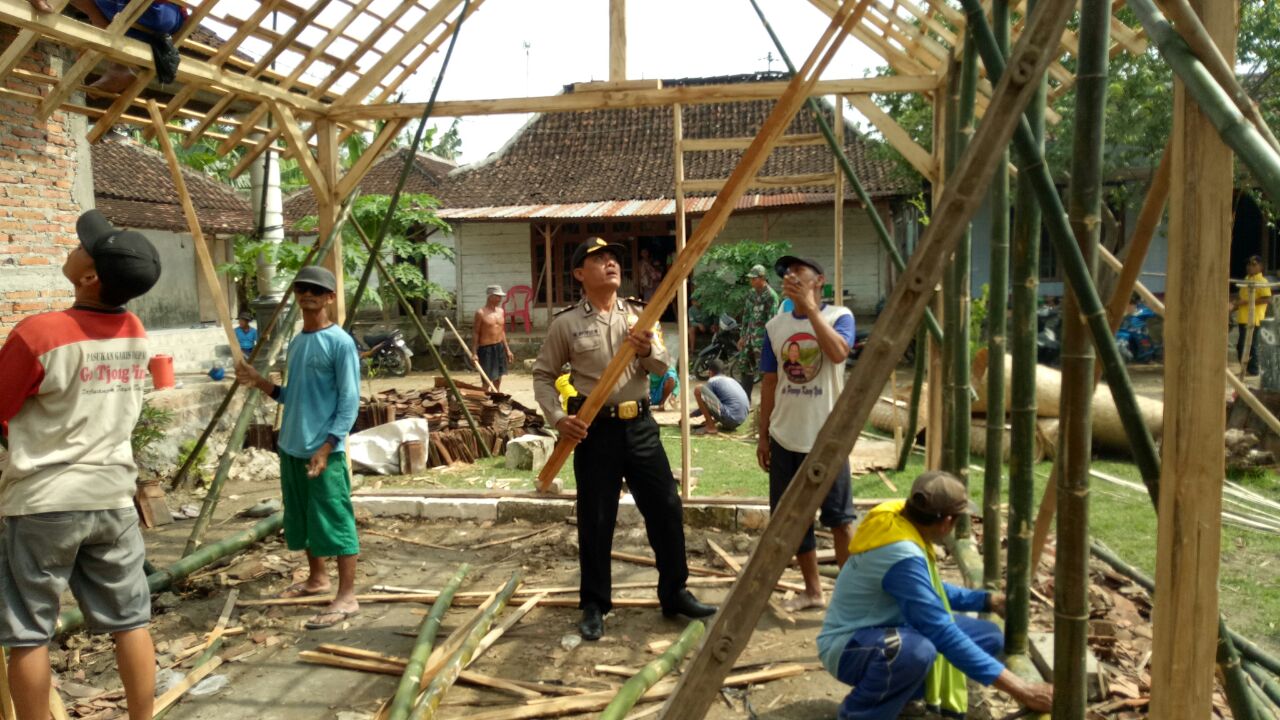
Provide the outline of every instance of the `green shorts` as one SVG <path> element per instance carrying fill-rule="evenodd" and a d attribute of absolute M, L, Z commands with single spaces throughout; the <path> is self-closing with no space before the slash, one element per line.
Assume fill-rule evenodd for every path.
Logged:
<path fill-rule="evenodd" d="M 334 452 L 329 456 L 326 470 L 317 478 L 308 478 L 307 471 L 309 460 L 297 458 L 284 453 L 280 453 L 281 479 L 284 510 L 284 532 L 288 549 L 296 551 L 306 550 L 315 557 L 333 557 L 359 554 L 359 546 L 353 506 L 350 499 L 350 483 L 344 453 Z"/>

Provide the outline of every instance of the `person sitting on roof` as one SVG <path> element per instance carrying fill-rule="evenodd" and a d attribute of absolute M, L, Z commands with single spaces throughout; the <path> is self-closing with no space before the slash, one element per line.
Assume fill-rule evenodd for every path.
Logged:
<path fill-rule="evenodd" d="M 156 52 L 169 52 L 176 60 L 176 52 L 168 38 L 182 27 L 188 17 L 188 11 L 183 7 L 172 2 L 156 1 L 136 20 L 135 29 L 131 29 L 125 34 L 152 44 Z M 91 24 L 100 28 L 106 28 L 114 17 L 128 6 L 128 0 L 70 0 L 70 5 L 87 16 Z M 110 93 L 118 93 L 123 91 L 137 78 L 134 70 L 118 63 L 107 62 L 107 71 L 88 87 Z M 46 14 L 54 12 L 47 0 L 27 0 L 38 13 Z M 155 48 L 157 42 L 168 45 L 162 50 Z M 161 79 L 165 81 L 165 73 L 158 69 Z"/>
<path fill-rule="evenodd" d="M 973 510 L 963 483 L 947 472 L 931 471 L 921 474 L 913 484 L 908 499 L 885 502 L 872 509 L 857 527 L 849 546 L 850 556 L 841 569 L 817 645 L 822 664 L 839 680 L 854 687 L 839 707 L 839 720 L 893 720 L 910 701 L 923 699 L 927 707 L 948 717 L 965 717 L 968 694 L 966 676 L 984 684 L 995 686 L 1032 710 L 1046 712 L 1052 707 L 1053 686 L 1021 680 L 995 659 L 1003 644 L 1002 631 L 992 622 L 953 613 L 986 611 L 1004 615 L 1004 594 L 962 589 L 941 581 L 933 546 L 951 534 L 958 516 Z"/>

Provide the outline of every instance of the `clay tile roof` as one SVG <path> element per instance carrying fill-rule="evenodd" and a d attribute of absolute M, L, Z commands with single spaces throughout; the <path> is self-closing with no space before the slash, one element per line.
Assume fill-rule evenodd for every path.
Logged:
<path fill-rule="evenodd" d="M 481 163 L 461 168 L 450 175 L 437 193 L 445 209 L 550 205 L 614 201 L 643 201 L 672 197 L 674 190 L 672 109 L 656 107 L 541 114 L 530 121 L 502 150 Z M 735 103 L 686 105 L 683 112 L 685 139 L 755 136 L 772 108 L 772 100 Z M 910 193 L 912 189 L 894 175 L 890 161 L 876 158 L 851 125 L 846 126 L 846 152 L 871 197 L 883 197 Z M 832 172 L 833 158 L 827 146 L 776 147 L 761 172 L 762 177 Z M 727 179 L 743 152 L 735 151 L 685 152 L 687 179 Z M 749 189 L 757 202 L 770 195 L 789 195 L 788 205 L 831 201 L 832 187 Z M 783 79 L 775 73 L 738 76 L 664 81 L 664 86 L 771 80 Z M 809 112 L 800 112 L 787 134 L 816 133 L 820 131 Z"/>
<path fill-rule="evenodd" d="M 403 192 L 411 194 L 422 193 L 435 195 L 444 177 L 456 167 L 453 163 L 431 154 L 419 152 L 408 176 Z M 358 187 L 361 194 L 373 194 L 390 195 L 394 192 L 409 152 L 409 148 L 399 148 L 374 164 Z M 305 217 L 317 215 L 317 207 L 314 195 L 310 188 L 305 188 L 290 195 L 284 202 L 285 227 L 292 227 Z"/>
<path fill-rule="evenodd" d="M 147 229 L 186 232 L 188 227 L 164 157 L 158 151 L 126 139 L 110 138 L 91 146 L 95 199 L 97 207 L 117 226 Z M 254 229 L 253 214 L 249 203 L 230 188 L 193 169 L 183 168 L 184 177 L 203 230 L 206 234 L 249 233 Z"/>

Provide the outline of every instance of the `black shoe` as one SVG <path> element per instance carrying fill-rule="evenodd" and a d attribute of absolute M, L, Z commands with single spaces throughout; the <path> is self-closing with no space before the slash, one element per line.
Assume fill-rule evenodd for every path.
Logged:
<path fill-rule="evenodd" d="M 583 639 L 590 641 L 595 641 L 600 639 L 604 632 L 604 621 L 602 612 L 597 608 L 593 606 L 584 608 L 582 618 L 579 625 L 579 632 Z"/>
<path fill-rule="evenodd" d="M 713 615 L 718 609 L 714 606 L 700 602 L 686 589 L 680 591 L 669 605 L 663 607 L 663 615 L 669 618 L 681 615 L 693 619 L 704 618 Z"/>

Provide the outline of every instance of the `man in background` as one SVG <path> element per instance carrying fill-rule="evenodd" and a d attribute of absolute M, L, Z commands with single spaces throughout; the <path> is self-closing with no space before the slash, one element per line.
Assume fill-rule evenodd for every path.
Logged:
<path fill-rule="evenodd" d="M 509 364 L 514 362 L 514 356 L 509 347 L 505 330 L 505 312 L 502 306 L 506 294 L 500 285 L 491 285 L 486 288 L 487 303 L 476 312 L 473 319 L 473 347 L 481 369 L 493 384 L 496 389 L 500 389 L 502 376 L 508 373 Z"/>
<path fill-rule="evenodd" d="M 760 365 L 766 333 L 765 326 L 778 310 L 779 300 L 778 294 L 769 284 L 765 267 L 757 264 L 748 271 L 747 276 L 751 287 L 748 293 L 743 315 L 741 334 L 738 341 L 739 355 L 738 369 L 740 383 L 749 399 L 755 383 L 761 375 Z"/>

